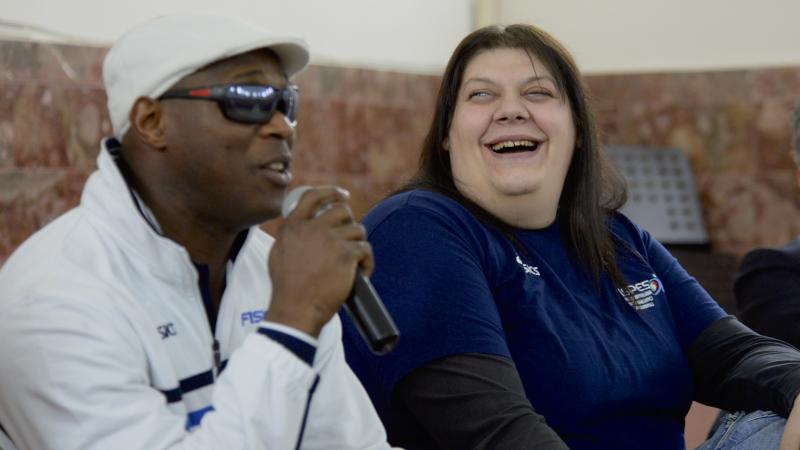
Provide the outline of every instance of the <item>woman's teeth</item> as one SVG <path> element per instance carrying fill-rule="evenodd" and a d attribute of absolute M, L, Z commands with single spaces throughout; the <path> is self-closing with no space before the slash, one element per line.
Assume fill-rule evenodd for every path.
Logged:
<path fill-rule="evenodd" d="M 493 151 L 499 153 L 506 153 L 528 151 L 536 150 L 538 147 L 538 142 L 527 140 L 515 140 L 511 141 L 505 141 L 494 144 L 490 146 Z"/>

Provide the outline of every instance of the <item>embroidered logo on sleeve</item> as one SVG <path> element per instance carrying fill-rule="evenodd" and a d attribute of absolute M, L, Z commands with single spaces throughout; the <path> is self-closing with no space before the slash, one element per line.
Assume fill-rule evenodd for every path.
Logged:
<path fill-rule="evenodd" d="M 663 292 L 663 285 L 656 275 L 653 273 L 651 278 L 628 286 L 624 288 L 617 289 L 629 305 L 637 311 L 649 309 L 655 306 L 655 296 Z"/>
<path fill-rule="evenodd" d="M 517 254 L 516 259 L 516 261 L 523 269 L 526 275 L 542 276 L 541 275 L 539 271 L 537 266 L 531 266 L 523 262 L 519 256 Z"/>

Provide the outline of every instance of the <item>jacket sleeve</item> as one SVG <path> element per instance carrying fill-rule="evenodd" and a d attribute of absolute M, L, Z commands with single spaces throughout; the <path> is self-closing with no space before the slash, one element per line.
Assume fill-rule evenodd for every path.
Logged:
<path fill-rule="evenodd" d="M 319 338 L 320 343 L 314 363 L 314 368 L 319 374 L 319 381 L 313 396 L 302 444 L 302 449 L 384 449 L 389 448 L 383 426 L 366 392 L 345 361 L 343 347 L 341 340 L 342 332 L 339 316 L 335 315 L 322 331 Z"/>
<path fill-rule="evenodd" d="M 800 273 L 800 258 L 779 249 L 757 249 L 744 256 L 734 284 L 734 291 L 740 318 L 744 324 L 759 333 L 786 341 L 796 347 L 800 347 Z"/>
<path fill-rule="evenodd" d="M 476 450 L 493 449 L 491 450 L 534 448 L 541 450 L 564 450 L 568 448 L 558 435 L 532 407 L 527 397 L 513 362 L 505 357 L 472 353 L 450 356 L 430 363 L 408 374 L 396 384 L 394 399 L 401 407 L 407 409 L 441 448 L 467 448 Z"/>
<path fill-rule="evenodd" d="M 800 351 L 779 340 L 757 334 L 742 324 L 731 315 L 713 323 L 700 334 L 690 346 L 687 353 L 695 385 L 695 400 L 730 411 L 743 410 L 770 410 L 787 417 L 793 406 L 794 400 L 800 390 Z"/>
<path fill-rule="evenodd" d="M 312 389 L 318 378 L 315 370 L 280 344 L 260 333 L 252 333 L 232 355 L 225 371 L 213 387 L 213 410 L 204 416 L 201 425 L 186 432 L 186 410 L 180 405 L 167 405 L 164 394 L 150 385 L 151 365 L 171 363 L 148 359 L 146 346 L 123 316 L 88 303 L 38 298 L 6 304 L 0 314 L 0 421 L 18 449 L 194 449 L 249 448 L 293 449 L 298 446 Z M 318 423 L 320 436 L 333 428 L 335 408 L 319 413 L 329 418 L 327 428 Z M 378 441 L 381 433 L 375 430 L 373 437 Z"/>

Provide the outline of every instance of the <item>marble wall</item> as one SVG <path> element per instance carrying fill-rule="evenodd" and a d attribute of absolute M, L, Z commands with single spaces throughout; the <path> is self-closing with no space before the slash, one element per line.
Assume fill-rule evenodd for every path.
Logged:
<path fill-rule="evenodd" d="M 601 76 L 588 77 L 588 83 L 595 98 L 595 109 L 604 134 L 603 141 L 609 144 L 675 147 L 682 150 L 689 156 L 695 177 L 713 250 L 740 255 L 755 245 L 780 245 L 800 233 L 800 200 L 791 153 L 789 114 L 800 97 L 800 67 L 790 68 L 691 73 Z"/>
<path fill-rule="evenodd" d="M 15 247 L 33 232 L 76 204 L 86 177 L 94 168 L 99 139 L 111 131 L 105 110 L 105 96 L 100 75 L 103 49 L 24 42 L 0 41 L 0 263 L 4 260 Z"/>
<path fill-rule="evenodd" d="M 690 73 L 588 76 L 605 142 L 610 144 L 677 147 L 685 151 L 692 162 L 714 251 L 739 254 L 756 245 L 779 244 L 800 232 L 800 206 L 789 149 L 788 113 L 800 94 L 800 68 Z M 110 132 L 100 72 L 104 49 L 28 42 L 0 41 L 0 264 L 29 235 L 78 202 L 83 181 L 94 168 L 99 139 Z M 374 203 L 414 172 L 420 144 L 430 119 L 439 77 L 347 68 L 312 66 L 298 77 L 302 98 L 295 161 L 295 184 L 333 182 L 352 190 L 354 211 L 360 216 Z"/>

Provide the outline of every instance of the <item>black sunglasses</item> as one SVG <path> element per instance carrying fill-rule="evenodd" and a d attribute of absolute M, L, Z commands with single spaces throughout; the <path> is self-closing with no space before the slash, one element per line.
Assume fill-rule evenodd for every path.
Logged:
<path fill-rule="evenodd" d="M 291 126 L 296 126 L 296 118 L 299 100 L 299 92 L 297 87 L 293 85 L 286 88 L 279 88 L 268 85 L 226 84 L 213 86 L 168 91 L 160 96 L 158 100 L 169 99 L 192 99 L 216 101 L 220 107 L 223 114 L 228 120 L 249 124 L 263 124 L 269 122 L 277 109 L 289 120 Z"/>

